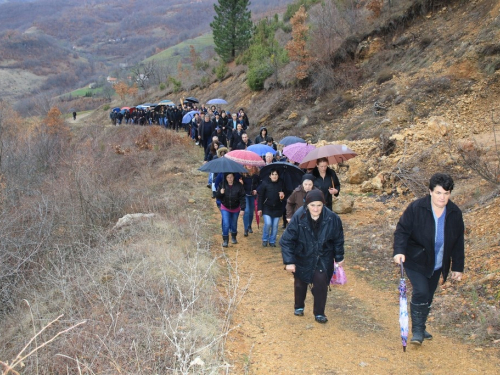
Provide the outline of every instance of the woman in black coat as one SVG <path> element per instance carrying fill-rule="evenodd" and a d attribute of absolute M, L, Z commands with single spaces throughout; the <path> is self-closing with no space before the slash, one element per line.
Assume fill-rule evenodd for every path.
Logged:
<path fill-rule="evenodd" d="M 279 219 L 282 215 L 283 207 L 283 201 L 285 197 L 283 181 L 279 177 L 278 171 L 275 169 L 271 169 L 269 177 L 261 183 L 257 190 L 258 192 L 258 215 L 263 217 L 264 223 L 262 239 L 262 243 L 264 247 L 268 246 L 276 247 L 276 241 L 278 229 Z"/>
<path fill-rule="evenodd" d="M 311 291 L 314 297 L 314 306 L 313 311 L 316 321 L 320 323 L 326 323 L 325 309 L 328 286 L 334 270 L 334 260 L 341 265 L 344 259 L 344 237 L 342 223 L 338 215 L 326 208 L 324 196 L 320 190 L 312 190 L 306 194 L 305 205 L 297 210 L 288 225 L 280 241 L 285 269 L 294 274 L 295 315 L 300 316 L 304 314 L 305 301 L 308 285 L 313 284 Z"/>
<path fill-rule="evenodd" d="M 235 177 L 233 173 L 227 173 L 217 189 L 216 196 L 221 202 L 220 208 L 222 217 L 222 225 L 223 247 L 228 247 L 229 233 L 231 233 L 232 241 L 233 245 L 237 243 L 237 225 L 239 214 L 240 212 L 245 210 L 246 206 L 246 198 L 244 186 L 239 181 L 235 180 Z"/>
<path fill-rule="evenodd" d="M 340 191 L 340 182 L 334 170 L 328 167 L 328 158 L 322 158 L 317 160 L 317 165 L 312 174 L 315 176 L 314 186 L 322 191 L 325 197 L 327 207 L 332 211 L 333 200 L 333 196 L 338 196 Z"/>
<path fill-rule="evenodd" d="M 394 235 L 394 261 L 398 264 L 403 262 L 405 270 L 413 288 L 411 302 L 412 338 L 410 343 L 421 345 L 424 339 L 433 338 L 426 330 L 426 321 L 437 285 L 442 274 L 445 282 L 451 267 L 452 273 L 450 279 L 460 281 L 464 270 L 464 224 L 461 210 L 449 199 L 454 185 L 452 178 L 446 174 L 437 173 L 431 177 L 429 185 L 429 195 L 412 202 L 407 208 L 399 220 Z"/>

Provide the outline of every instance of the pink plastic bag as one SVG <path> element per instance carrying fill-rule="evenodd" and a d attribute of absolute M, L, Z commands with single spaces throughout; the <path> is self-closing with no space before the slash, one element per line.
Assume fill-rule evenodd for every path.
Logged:
<path fill-rule="evenodd" d="M 343 267 L 338 265 L 334 262 L 334 273 L 330 281 L 330 285 L 342 285 L 346 284 L 347 280 Z"/>

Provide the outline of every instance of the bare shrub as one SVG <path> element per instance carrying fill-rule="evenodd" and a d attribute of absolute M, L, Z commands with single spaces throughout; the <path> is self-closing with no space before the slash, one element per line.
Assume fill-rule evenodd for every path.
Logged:
<path fill-rule="evenodd" d="M 443 92 L 449 90 L 451 87 L 451 81 L 450 77 L 443 76 L 441 77 L 437 77 L 426 79 L 423 78 L 418 80 L 413 84 L 413 88 L 424 92 L 428 94 L 435 94 Z"/>
<path fill-rule="evenodd" d="M 332 68 L 330 64 L 326 65 L 321 68 L 315 63 L 315 74 L 310 77 L 311 81 L 311 89 L 314 94 L 318 95 L 324 92 L 340 90 L 347 90 L 356 87 L 362 77 L 362 71 L 352 62 L 341 63 L 337 68 Z"/>
<path fill-rule="evenodd" d="M 394 75 L 393 71 L 388 69 L 387 69 L 380 71 L 376 78 L 376 81 L 378 85 L 380 85 L 385 82 L 392 80 L 392 79 Z"/>
<path fill-rule="evenodd" d="M 493 146 L 489 147 L 480 145 L 476 140 L 469 140 L 458 145 L 458 150 L 460 157 L 460 163 L 467 169 L 472 171 L 477 174 L 486 181 L 496 186 L 500 186 L 500 152 L 496 134 L 495 125 L 499 122 L 494 119 L 492 110 L 492 120 Z"/>
<path fill-rule="evenodd" d="M 176 133 L 170 131 L 160 126 L 151 126 L 143 130 L 138 136 L 135 143 L 138 148 L 142 150 L 156 150 L 156 151 L 168 148 L 174 146 L 180 146 L 184 147 L 190 145 L 189 139 Z"/>
<path fill-rule="evenodd" d="M 417 197 L 424 197 L 428 192 L 428 182 L 430 177 L 434 172 L 425 170 L 424 165 L 433 165 L 428 161 L 432 159 L 436 147 L 435 145 L 422 150 L 409 157 L 406 157 L 407 142 L 405 139 L 405 149 L 403 153 L 404 156 L 399 160 L 397 164 L 390 173 L 390 177 L 392 181 L 402 184 L 405 188 Z"/>

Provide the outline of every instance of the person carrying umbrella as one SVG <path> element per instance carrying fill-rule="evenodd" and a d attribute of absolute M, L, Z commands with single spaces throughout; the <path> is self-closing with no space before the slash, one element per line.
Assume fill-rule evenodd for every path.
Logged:
<path fill-rule="evenodd" d="M 432 335 L 426 331 L 426 322 L 437 286 L 442 273 L 444 282 L 447 278 L 451 267 L 451 280 L 461 281 L 464 268 L 464 224 L 461 210 L 449 199 L 454 186 L 453 179 L 447 174 L 437 173 L 432 176 L 429 183 L 429 195 L 414 201 L 408 206 L 399 220 L 394 235 L 394 247 L 393 256 L 394 262 L 398 264 L 402 263 L 413 288 L 411 303 L 412 338 L 410 344 L 421 345 L 424 339 L 432 339 Z"/>
<path fill-rule="evenodd" d="M 233 244 L 237 244 L 237 226 L 239 214 L 242 210 L 244 211 L 246 207 L 246 200 L 244 187 L 235 177 L 234 173 L 226 173 L 216 192 L 216 196 L 221 202 L 222 227 L 223 247 L 228 247 L 229 233 L 231 233 L 231 240 Z"/>
<path fill-rule="evenodd" d="M 285 197 L 283 181 L 279 179 L 279 174 L 277 169 L 271 169 L 270 172 L 269 178 L 263 181 L 257 190 L 258 190 L 258 215 L 264 218 L 264 225 L 262 239 L 262 243 L 263 247 L 271 246 L 272 247 L 276 247 L 276 242 L 279 220 L 282 215 L 283 206 L 282 202 Z"/>
<path fill-rule="evenodd" d="M 308 192 L 305 199 L 305 204 L 296 211 L 280 241 L 285 270 L 294 274 L 294 316 L 304 316 L 305 300 L 308 287 L 312 283 L 311 291 L 314 297 L 313 312 L 316 322 L 325 324 L 328 320 L 325 314 L 328 286 L 334 271 L 334 260 L 342 266 L 344 259 L 344 237 L 342 223 L 339 216 L 325 207 L 325 199 L 322 191 L 314 189 Z"/>
<path fill-rule="evenodd" d="M 312 171 L 315 178 L 314 185 L 315 186 L 322 191 L 325 197 L 325 203 L 326 207 L 332 210 L 333 202 L 333 196 L 338 196 L 340 191 L 340 182 L 334 170 L 328 167 L 328 158 L 319 158 L 316 163 L 316 168 Z"/>
<path fill-rule="evenodd" d="M 243 184 L 245 189 L 246 199 L 246 206 L 243 218 L 244 226 L 244 236 L 247 237 L 249 233 L 253 233 L 252 226 L 253 217 L 255 209 L 255 199 L 257 195 L 257 187 L 260 181 L 259 179 L 258 168 L 253 166 L 247 167 L 248 171 L 249 172 L 242 175 Z"/>

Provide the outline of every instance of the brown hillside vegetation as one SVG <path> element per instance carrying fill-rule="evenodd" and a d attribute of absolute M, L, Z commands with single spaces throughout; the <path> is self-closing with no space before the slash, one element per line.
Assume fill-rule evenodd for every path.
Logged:
<path fill-rule="evenodd" d="M 204 156 L 182 132 L 177 133 L 155 127 L 111 126 L 107 106 L 73 123 L 71 144 L 64 131 L 54 133 L 35 120 L 24 120 L 1 106 L 0 253 L 0 367 L 5 373 L 10 366 L 20 373 L 129 374 L 401 374 L 498 374 L 500 370 L 500 222 L 498 133 L 500 88 L 498 67 L 500 4 L 494 0 L 387 2 L 395 7 L 364 13 L 372 26 L 378 18 L 382 26 L 365 30 L 345 43 L 319 77 L 309 77 L 303 85 L 284 86 L 257 93 L 248 90 L 242 67 L 233 67 L 226 80 L 176 95 L 206 99 L 226 97 L 231 111 L 243 106 L 250 117 L 252 139 L 263 124 L 277 141 L 284 135 L 301 135 L 315 144 L 338 143 L 349 145 L 359 156 L 337 167 L 342 186 L 338 203 L 352 203 L 352 211 L 340 214 L 345 229 L 347 285 L 332 287 L 327 300 L 327 325 L 317 325 L 311 313 L 311 295 L 307 299 L 305 317 L 293 316 L 293 280 L 283 269 L 279 248 L 261 248 L 262 226 L 247 237 L 238 236 L 238 244 L 221 249 L 220 216 L 206 186 L 206 174 L 197 171 Z M 438 171 L 450 172 L 456 183 L 451 199 L 463 209 L 466 228 L 466 265 L 464 281 L 439 286 L 428 325 L 435 339 L 402 352 L 398 323 L 398 270 L 392 262 L 392 236 L 398 219 L 409 202 L 425 193 L 429 176 Z M 55 109 L 45 121 L 65 130 L 67 125 Z M 140 98 L 152 101 L 177 96 L 167 90 Z M 336 73 L 330 91 L 320 87 L 317 79 Z M 418 12 L 409 4 L 431 4 Z M 139 98 L 126 97 L 118 106 Z"/>

